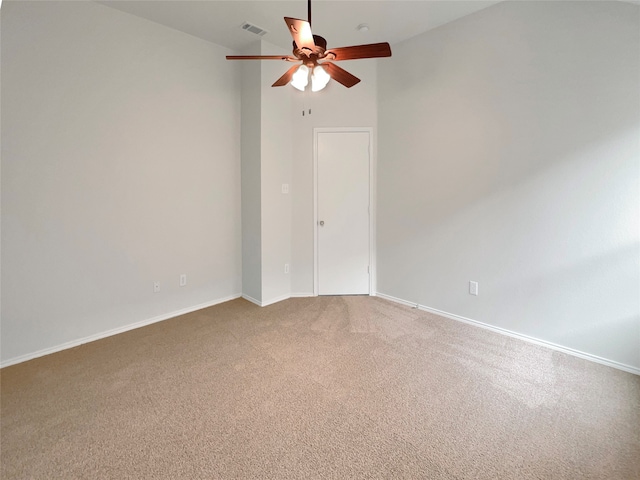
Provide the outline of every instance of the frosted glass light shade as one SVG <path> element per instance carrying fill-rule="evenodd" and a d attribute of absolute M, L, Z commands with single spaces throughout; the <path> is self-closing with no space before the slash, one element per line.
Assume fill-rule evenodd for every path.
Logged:
<path fill-rule="evenodd" d="M 328 83 L 331 78 L 324 68 L 321 66 L 316 66 L 313 70 L 311 81 L 312 83 L 312 91 L 315 92 L 322 90 Z"/>
<path fill-rule="evenodd" d="M 294 74 L 290 83 L 293 87 L 303 92 L 308 84 L 309 68 L 305 65 L 301 65 L 298 69 Z"/>

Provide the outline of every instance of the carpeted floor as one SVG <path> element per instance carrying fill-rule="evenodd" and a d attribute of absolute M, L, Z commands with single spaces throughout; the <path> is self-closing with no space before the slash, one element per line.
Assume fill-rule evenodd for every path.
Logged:
<path fill-rule="evenodd" d="M 321 297 L 289 300 L 262 309 L 241 299 L 1 370 L 1 479 L 305 479 L 395 478 L 426 479 L 640 479 L 640 377 L 484 330 L 372 297 Z"/>

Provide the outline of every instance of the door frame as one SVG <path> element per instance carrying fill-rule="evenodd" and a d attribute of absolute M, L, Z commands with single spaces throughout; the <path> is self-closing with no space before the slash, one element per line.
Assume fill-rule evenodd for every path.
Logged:
<path fill-rule="evenodd" d="M 376 172 L 374 150 L 374 136 L 373 127 L 313 127 L 313 208 L 314 264 L 313 292 L 315 297 L 319 295 L 318 238 L 318 135 L 321 133 L 358 133 L 365 132 L 369 134 L 369 145 L 368 149 L 369 157 L 369 296 L 375 296 L 376 275 L 375 254 L 375 176 Z"/>

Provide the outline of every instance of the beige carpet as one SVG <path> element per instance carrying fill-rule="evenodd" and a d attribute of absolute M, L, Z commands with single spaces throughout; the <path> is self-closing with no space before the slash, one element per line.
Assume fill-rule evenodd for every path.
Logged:
<path fill-rule="evenodd" d="M 1 479 L 226 479 L 380 478 L 445 479 L 640 479 L 640 377 L 430 314 L 371 297 L 322 297 L 289 300 L 263 309 L 238 300 L 1 370 Z"/>

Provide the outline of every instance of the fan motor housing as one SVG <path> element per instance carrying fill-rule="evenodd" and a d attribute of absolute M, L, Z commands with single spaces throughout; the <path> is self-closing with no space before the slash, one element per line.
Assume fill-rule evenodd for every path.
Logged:
<path fill-rule="evenodd" d="M 314 42 L 316 46 L 321 48 L 323 51 L 326 50 L 327 45 L 327 41 L 322 37 L 318 35 L 313 35 Z"/>
<path fill-rule="evenodd" d="M 312 49 L 307 48 L 299 49 L 295 41 L 292 42 L 293 48 L 293 54 L 298 58 L 302 60 L 311 59 L 309 60 L 315 61 L 320 58 L 323 58 L 324 54 L 326 50 L 327 42 L 324 38 L 318 35 L 313 35 L 315 47 Z"/>

